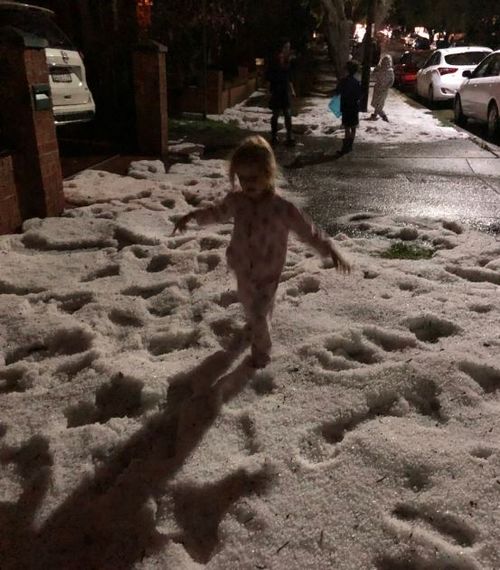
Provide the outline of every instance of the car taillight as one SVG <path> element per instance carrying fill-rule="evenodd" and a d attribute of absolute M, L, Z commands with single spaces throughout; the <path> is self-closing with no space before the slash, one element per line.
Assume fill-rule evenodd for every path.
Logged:
<path fill-rule="evenodd" d="M 445 74 L 455 73 L 459 69 L 455 67 L 441 67 L 437 69 L 439 70 L 437 71 L 441 74 L 439 75 L 447 75 Z"/>

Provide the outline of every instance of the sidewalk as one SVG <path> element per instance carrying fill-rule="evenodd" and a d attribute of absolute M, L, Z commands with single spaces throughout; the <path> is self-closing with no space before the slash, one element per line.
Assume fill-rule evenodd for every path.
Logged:
<path fill-rule="evenodd" d="M 338 159 L 336 152 L 340 147 L 343 134 L 340 122 L 327 108 L 328 97 L 307 98 L 299 102 L 300 113 L 294 119 L 294 129 L 297 134 L 298 145 L 293 151 L 281 146 L 276 149 L 277 156 L 292 187 L 309 197 L 309 209 L 314 218 L 325 227 L 332 227 L 331 220 L 355 210 L 360 210 L 386 214 L 425 216 L 450 218 L 484 229 L 497 229 L 500 218 L 500 148 L 490 143 L 485 143 L 450 124 L 442 124 L 430 111 L 392 89 L 385 106 L 391 123 L 367 121 L 370 113 L 361 113 L 354 151 Z M 259 93 L 243 104 L 227 111 L 220 118 L 225 121 L 233 121 L 242 127 L 255 129 L 268 137 L 270 111 L 266 107 L 266 96 Z"/>
<path fill-rule="evenodd" d="M 500 212 L 500 159 L 468 139 L 391 145 L 358 143 L 351 154 L 336 161 L 331 151 L 326 155 L 322 150 L 314 151 L 319 146 L 325 145 L 329 142 L 323 139 L 308 142 L 301 153 L 292 159 L 286 173 L 292 187 L 306 194 L 310 198 L 309 209 L 318 221 L 324 225 L 329 223 L 332 218 L 360 210 L 393 215 L 405 215 L 452 219 L 483 229 L 499 230 Z"/>

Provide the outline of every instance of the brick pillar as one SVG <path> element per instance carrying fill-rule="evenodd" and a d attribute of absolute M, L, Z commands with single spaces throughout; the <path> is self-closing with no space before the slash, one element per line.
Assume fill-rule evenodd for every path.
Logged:
<path fill-rule="evenodd" d="M 155 42 L 150 42 L 136 48 L 133 55 L 133 66 L 136 112 L 136 122 L 139 151 L 145 154 L 165 157 L 168 153 L 168 122 L 167 99 L 166 58 L 166 48 Z"/>
<path fill-rule="evenodd" d="M 12 233 L 20 228 L 22 221 L 18 202 L 16 186 L 14 178 L 12 159 L 10 155 L 6 153 L 0 156 L 0 234 L 5 234 Z"/>
<path fill-rule="evenodd" d="M 40 87 L 43 92 L 49 86 L 48 69 L 44 49 L 46 42 L 34 36 L 23 36 L 14 32 L 3 37 L 0 46 L 0 69 L 2 69 L 2 79 L 0 83 L 0 120 L 4 137 L 12 153 L 12 160 L 19 204 L 22 219 L 60 215 L 64 208 L 64 196 L 58 146 L 50 99 L 40 95 L 42 110 L 37 110 L 33 86 Z"/>
<path fill-rule="evenodd" d="M 221 114 L 224 110 L 222 102 L 223 80 L 223 72 L 219 70 L 209 70 L 207 74 L 207 90 L 208 108 L 208 112 L 214 114 Z"/>

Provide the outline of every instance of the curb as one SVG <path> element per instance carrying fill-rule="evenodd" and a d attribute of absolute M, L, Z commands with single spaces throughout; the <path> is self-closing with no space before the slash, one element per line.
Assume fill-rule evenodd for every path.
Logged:
<path fill-rule="evenodd" d="M 500 159 L 500 146 L 495 145 L 495 144 L 485 140 L 454 123 L 450 123 L 456 130 L 464 133 L 477 145 L 484 150 L 488 151 L 496 157 Z"/>

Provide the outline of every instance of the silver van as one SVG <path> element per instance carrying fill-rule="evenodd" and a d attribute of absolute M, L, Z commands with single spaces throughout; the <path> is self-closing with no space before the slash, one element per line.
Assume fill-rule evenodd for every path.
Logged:
<path fill-rule="evenodd" d="M 14 27 L 24 32 L 44 38 L 48 41 L 48 46 L 45 50 L 49 73 L 49 80 L 51 91 L 54 117 L 56 125 L 90 121 L 95 117 L 95 104 L 87 83 L 84 64 L 80 54 L 68 38 L 56 24 L 54 20 L 54 14 L 51 10 L 26 4 L 10 1 L 0 0 L 0 34 L 3 27 Z"/>

